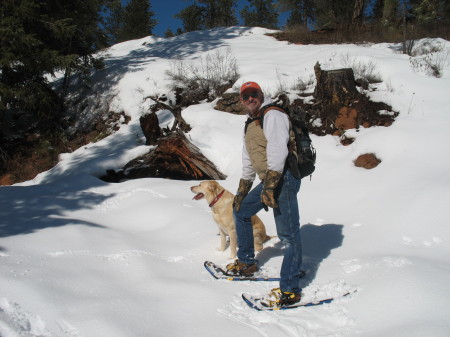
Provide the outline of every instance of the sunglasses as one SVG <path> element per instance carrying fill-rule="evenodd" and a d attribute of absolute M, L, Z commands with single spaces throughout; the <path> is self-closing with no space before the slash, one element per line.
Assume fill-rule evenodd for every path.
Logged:
<path fill-rule="evenodd" d="M 260 95 L 259 94 L 257 91 L 253 91 L 251 92 L 242 94 L 242 99 L 245 101 L 249 99 L 250 97 L 255 98 L 256 98 Z"/>

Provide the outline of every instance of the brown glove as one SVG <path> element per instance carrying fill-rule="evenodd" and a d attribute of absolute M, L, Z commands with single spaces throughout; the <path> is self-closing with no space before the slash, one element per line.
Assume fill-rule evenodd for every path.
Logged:
<path fill-rule="evenodd" d="M 266 173 L 266 178 L 265 176 L 263 188 L 261 195 L 261 199 L 262 203 L 272 208 L 274 208 L 278 207 L 274 194 L 282 173 L 276 171 L 268 170 Z"/>
<path fill-rule="evenodd" d="M 234 198 L 233 203 L 233 208 L 238 212 L 240 209 L 240 205 L 242 201 L 248 193 L 252 187 L 253 181 L 246 180 L 244 179 L 240 179 L 239 184 L 238 190 Z"/>

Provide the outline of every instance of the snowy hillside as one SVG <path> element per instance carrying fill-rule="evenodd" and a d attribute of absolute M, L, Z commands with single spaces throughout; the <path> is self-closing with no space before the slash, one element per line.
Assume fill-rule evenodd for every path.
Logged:
<path fill-rule="evenodd" d="M 0 337 L 86 337 L 286 336 L 445 337 L 450 336 L 450 160 L 450 95 L 450 63 L 445 60 L 442 78 L 431 77 L 422 69 L 413 66 L 408 56 L 397 53 L 399 46 L 390 44 L 366 45 L 290 45 L 265 35 L 266 29 L 235 27 L 186 34 L 168 39 L 150 37 L 115 45 L 107 51 L 105 71 L 94 77 L 98 96 L 109 100 L 113 109 L 131 115 L 131 121 L 112 136 L 62 155 L 57 166 L 25 183 L 0 188 Z M 218 231 L 206 201 L 194 201 L 189 187 L 199 182 L 145 179 L 109 184 L 95 178 L 111 168 L 118 169 L 133 158 L 148 151 L 138 120 L 148 108 L 147 95 L 167 93 L 170 82 L 166 74 L 172 59 L 197 60 L 209 53 L 222 49 L 230 50 L 237 61 L 240 77 L 233 87 L 236 91 L 245 80 L 258 81 L 267 95 L 274 95 L 281 86 L 289 88 L 301 79 L 306 82 L 313 77 L 313 66 L 318 60 L 324 69 L 343 67 L 343 59 L 374 63 L 382 81 L 370 95 L 373 101 L 384 101 L 400 113 L 393 125 L 349 131 L 357 139 L 349 146 L 342 146 L 336 136 L 312 137 L 318 153 L 317 169 L 311 180 L 303 179 L 299 197 L 304 251 L 304 269 L 309 271 L 302 284 L 305 299 L 319 299 L 325 296 L 339 296 L 349 290 L 358 290 L 353 294 L 324 306 L 279 312 L 261 313 L 250 309 L 240 298 L 241 293 L 262 294 L 279 285 L 275 282 L 231 282 L 214 280 L 203 267 L 203 261 L 211 260 L 223 265 L 229 262 L 229 251 L 220 252 Z M 245 117 L 213 110 L 214 103 L 204 103 L 184 109 L 183 116 L 193 128 L 188 137 L 228 178 L 220 184 L 235 193 L 240 176 L 241 134 Z M 270 274 L 278 273 L 282 255 L 278 239 L 268 241 L 257 257 L 263 270 Z M 376 169 L 366 170 L 352 165 L 359 154 L 374 152 L 382 161 Z M 276 235 L 272 213 L 261 212 L 269 235 Z M 159 117 L 164 126 L 172 122 L 170 114 L 161 110 Z M 450 50 L 450 42 L 433 39 L 446 50 Z"/>

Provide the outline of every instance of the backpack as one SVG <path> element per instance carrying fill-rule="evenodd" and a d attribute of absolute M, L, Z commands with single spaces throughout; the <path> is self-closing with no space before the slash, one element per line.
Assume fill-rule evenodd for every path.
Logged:
<path fill-rule="evenodd" d="M 308 129 L 302 115 L 304 115 L 301 110 L 290 111 L 286 108 L 273 104 L 271 105 L 266 105 L 259 110 L 256 117 L 247 119 L 245 127 L 245 134 L 249 124 L 256 120 L 262 129 L 263 127 L 264 116 L 267 111 L 274 109 L 278 110 L 288 115 L 292 130 L 295 138 L 290 140 L 288 144 L 289 151 L 286 164 L 295 178 L 301 179 L 312 174 L 315 169 L 316 155 L 316 151 L 312 144 Z"/>

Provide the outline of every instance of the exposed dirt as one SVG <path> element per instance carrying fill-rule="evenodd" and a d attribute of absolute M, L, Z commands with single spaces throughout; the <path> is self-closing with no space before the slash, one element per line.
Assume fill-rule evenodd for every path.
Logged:
<path fill-rule="evenodd" d="M 6 137 L 4 135 L 1 143 L 0 174 L 0 185 L 10 185 L 32 179 L 38 174 L 50 169 L 58 163 L 58 158 L 60 153 L 72 152 L 84 145 L 89 143 L 98 141 L 119 130 L 122 124 L 127 124 L 130 120 L 129 116 L 126 116 L 124 112 L 118 113 L 110 112 L 103 116 L 99 116 L 97 120 L 88 128 L 84 130 L 80 130 L 71 136 L 67 136 L 61 129 L 59 133 L 49 133 L 45 128 L 38 124 L 34 127 L 30 127 L 22 134 L 18 132 L 12 136 Z"/>

